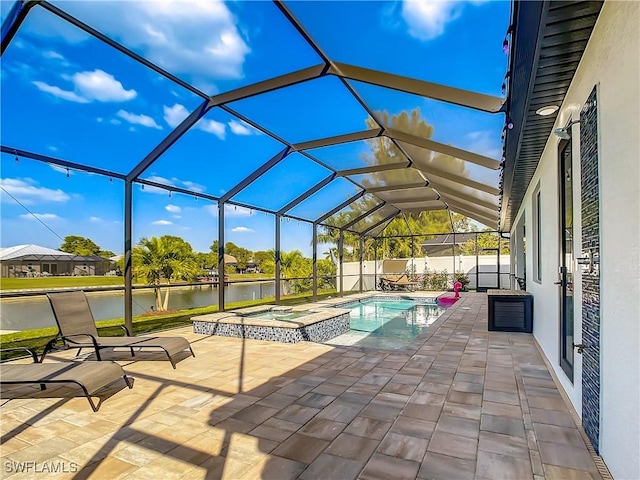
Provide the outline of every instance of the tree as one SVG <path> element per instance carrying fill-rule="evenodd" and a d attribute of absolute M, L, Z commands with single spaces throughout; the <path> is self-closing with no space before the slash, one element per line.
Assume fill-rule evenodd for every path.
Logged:
<path fill-rule="evenodd" d="M 446 154 L 435 152 L 403 142 L 403 147 L 413 161 L 413 166 L 418 170 L 425 168 L 431 170 L 440 170 L 460 176 L 468 176 L 468 172 L 464 161 Z M 381 119 L 383 124 L 389 126 L 395 130 L 408 133 L 424 139 L 431 139 L 435 128 L 426 122 L 422 117 L 420 109 L 418 106 L 410 112 L 404 111 L 391 116 L 387 111 L 377 112 L 377 117 Z M 374 156 L 369 156 L 370 164 L 395 163 L 405 161 L 407 157 L 386 137 L 378 137 L 368 141 Z M 415 172 L 406 169 L 377 172 L 370 174 L 379 182 L 392 174 L 395 180 L 404 179 L 403 183 L 409 183 L 415 180 Z M 377 124 L 371 119 L 366 119 L 368 128 L 377 128 Z"/>
<path fill-rule="evenodd" d="M 413 161 L 413 169 L 402 169 L 370 173 L 371 178 L 362 183 L 366 188 L 387 185 L 396 185 L 416 182 L 416 170 L 425 169 L 425 175 L 430 176 L 426 170 L 440 170 L 463 177 L 469 174 L 464 161 L 457 158 L 408 144 L 402 145 Z M 427 211 L 416 213 L 407 213 L 404 217 L 396 217 L 384 230 L 384 236 L 395 236 L 415 234 L 446 233 L 452 231 L 452 220 L 456 231 L 467 231 L 469 223 L 465 216 L 448 212 L 450 211 Z M 430 125 L 422 118 L 420 109 L 416 108 L 410 112 L 404 111 L 394 116 L 385 111 L 378 113 L 384 124 L 389 125 L 394 129 L 427 139 L 433 135 L 434 127 Z M 407 157 L 388 138 L 380 137 L 368 140 L 372 153 L 364 157 L 368 165 L 403 162 Z M 411 237 L 398 237 L 386 240 L 382 243 L 383 255 L 392 258 L 411 256 Z M 414 239 L 414 253 L 420 253 L 421 249 L 416 247 Z M 368 120 L 368 127 L 373 128 L 372 120 Z"/>
<path fill-rule="evenodd" d="M 195 258 L 193 250 L 190 244 L 181 238 L 174 236 L 166 235 L 161 237 L 142 238 L 132 250 L 133 271 L 136 276 L 144 277 L 149 285 L 155 285 L 154 291 L 156 300 L 156 309 L 160 311 L 167 311 L 170 289 L 168 286 L 163 302 L 160 287 L 162 279 L 169 285 L 174 280 L 193 280 L 198 274 L 200 270 Z"/>
<path fill-rule="evenodd" d="M 208 271 L 213 268 L 217 268 L 217 261 L 218 257 L 217 254 L 213 254 L 212 252 L 198 252 L 193 255 L 198 266 L 201 271 Z"/>
<path fill-rule="evenodd" d="M 307 272 L 303 272 L 304 266 L 302 265 L 304 258 L 302 254 L 298 249 L 291 252 L 280 252 L 280 277 L 284 280 L 283 289 L 283 294 L 288 295 L 290 291 L 290 282 L 288 279 L 299 276 L 303 276 Z M 270 258 L 263 261 L 262 264 L 263 273 L 275 275 L 276 257 L 276 253 L 273 249 L 269 250 Z"/>
<path fill-rule="evenodd" d="M 486 229 L 477 235 L 477 255 L 493 255 L 496 253 L 490 249 L 500 248 L 500 255 L 506 255 L 510 254 L 509 243 L 508 239 L 500 239 L 499 234 L 498 234 L 490 229 Z M 476 239 L 470 239 L 461 246 L 461 253 L 464 255 L 476 255 Z"/>
<path fill-rule="evenodd" d="M 245 270 L 248 262 L 251 261 L 252 256 L 252 252 L 249 250 L 238 246 L 231 242 L 227 242 L 225 245 L 225 253 L 233 256 L 236 258 L 237 262 L 236 268 L 239 270 Z"/>
<path fill-rule="evenodd" d="M 317 262 L 318 288 L 321 290 L 328 289 L 335 289 L 334 279 L 337 273 L 337 268 L 335 264 L 329 259 L 318 259 Z"/>
<path fill-rule="evenodd" d="M 312 288 L 313 262 L 311 258 L 304 257 L 302 253 L 298 250 L 294 250 L 289 252 L 281 252 L 280 256 L 281 268 L 281 277 L 283 281 L 283 291 L 284 295 L 295 294 L 308 291 Z M 319 288 L 330 288 L 333 284 L 331 278 L 319 278 L 322 277 L 331 277 L 336 275 L 336 267 L 331 260 L 323 259 L 317 261 L 318 271 L 318 284 Z M 262 262 L 261 268 L 265 274 L 275 274 L 275 250 L 269 250 L 270 257 Z"/>
<path fill-rule="evenodd" d="M 217 269 L 219 260 L 219 242 L 218 240 L 214 240 L 211 245 L 210 248 L 210 255 L 212 255 L 208 258 L 211 260 L 211 264 L 209 266 Z"/>
<path fill-rule="evenodd" d="M 59 249 L 64 252 L 82 256 L 99 256 L 101 249 L 97 244 L 88 238 L 74 235 L 69 235 L 65 237 L 63 242 Z"/>
<path fill-rule="evenodd" d="M 107 250 L 103 250 L 94 242 L 89 238 L 73 235 L 69 235 L 65 237 L 63 242 L 59 248 L 61 251 L 81 256 L 99 256 L 108 259 L 115 256 L 114 252 Z"/>
<path fill-rule="evenodd" d="M 453 225 L 456 232 L 469 231 L 469 220 L 465 216 L 442 210 L 411 213 L 397 217 L 383 226 L 385 237 L 392 236 L 397 237 L 385 239 L 378 244 L 384 257 L 407 257 L 412 253 L 410 234 L 429 234 L 450 232 Z M 454 157 L 404 143 L 402 145 L 413 161 L 412 168 L 406 168 L 369 173 L 361 184 L 366 188 L 413 183 L 423 180 L 417 172 L 421 170 L 429 177 L 429 171 L 438 170 L 464 177 L 470 175 L 464 161 Z M 329 218 L 321 229 L 318 238 L 320 243 L 337 244 L 339 236 L 339 228 L 345 225 L 375 207 L 378 202 L 373 197 L 366 195 L 350 205 L 349 209 L 341 212 Z M 383 124 L 395 129 L 429 140 L 435 128 L 422 118 L 420 108 L 408 112 L 404 111 L 392 116 L 386 111 L 376 112 Z M 406 162 L 406 156 L 398 148 L 394 142 L 385 137 L 378 137 L 367 140 L 371 152 L 363 154 L 362 159 L 369 166 Z M 359 259 L 359 240 L 357 236 L 344 234 L 344 257 L 345 262 Z M 362 231 L 382 220 L 376 213 L 356 224 L 358 231 Z M 373 244 L 365 245 L 364 258 L 371 258 Z M 377 123 L 370 119 L 366 121 L 367 128 L 377 128 Z M 413 253 L 422 253 L 415 238 Z"/>
<path fill-rule="evenodd" d="M 257 252 L 253 252 L 253 260 L 259 268 L 260 266 L 261 268 L 262 263 L 272 257 L 271 253 L 268 251 L 255 251 Z"/>

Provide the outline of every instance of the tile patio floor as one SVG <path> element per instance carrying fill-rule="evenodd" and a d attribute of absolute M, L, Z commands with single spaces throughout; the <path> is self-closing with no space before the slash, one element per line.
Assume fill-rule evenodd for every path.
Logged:
<path fill-rule="evenodd" d="M 402 350 L 388 351 L 307 343 L 291 344 L 194 335 L 187 327 L 166 333 L 188 337 L 197 356 L 180 362 L 174 371 L 167 361 L 120 362 L 135 381 L 134 389 L 121 391 L 106 401 L 98 413 L 93 413 L 85 399 L 10 400 L 0 407 L 2 441 L 0 478 L 193 479 L 355 479 L 498 479 L 599 479 L 598 470 L 530 335 L 487 332 L 486 295 L 468 293 L 411 346 Z M 31 468 L 65 468 L 68 473 L 13 473 L 19 462 L 35 462 Z"/>

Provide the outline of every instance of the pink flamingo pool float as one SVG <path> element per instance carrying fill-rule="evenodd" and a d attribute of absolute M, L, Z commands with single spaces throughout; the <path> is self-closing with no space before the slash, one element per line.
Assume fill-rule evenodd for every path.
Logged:
<path fill-rule="evenodd" d="M 453 287 L 454 291 L 454 296 L 446 294 L 441 295 L 437 299 L 437 305 L 444 307 L 448 307 L 454 304 L 460 298 L 459 291 L 463 286 L 460 282 L 455 282 Z"/>

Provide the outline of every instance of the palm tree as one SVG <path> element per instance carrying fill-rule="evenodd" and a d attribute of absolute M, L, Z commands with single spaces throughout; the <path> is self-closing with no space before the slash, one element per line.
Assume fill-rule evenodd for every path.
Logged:
<path fill-rule="evenodd" d="M 300 268 L 301 262 L 305 261 L 305 258 L 300 250 L 293 250 L 289 252 L 281 252 L 280 254 L 281 274 L 283 278 L 294 278 L 300 275 Z"/>
<path fill-rule="evenodd" d="M 281 264 L 281 275 L 284 280 L 283 289 L 284 295 L 288 295 L 302 289 L 308 288 L 309 278 L 312 274 L 312 263 L 311 259 L 305 258 L 301 251 L 297 250 L 293 250 L 289 252 L 281 252 L 280 258 Z M 299 280 L 290 280 L 295 278 Z"/>
<path fill-rule="evenodd" d="M 160 237 L 142 238 L 132 252 L 134 270 L 134 274 L 140 277 L 144 277 L 149 285 L 155 285 L 154 291 L 156 302 L 156 309 L 160 311 L 166 311 L 168 307 L 170 288 L 167 288 L 163 302 L 160 287 L 163 278 L 169 286 L 172 280 L 192 280 L 197 276 L 199 269 L 193 250 L 190 244 L 181 238 L 168 235 Z"/>
<path fill-rule="evenodd" d="M 294 288 L 299 288 L 312 273 L 312 262 L 310 258 L 305 258 L 301 251 L 297 250 L 287 252 L 280 251 L 280 272 L 283 288 L 283 295 L 289 295 Z M 275 249 L 268 250 L 272 258 L 262 261 L 261 268 L 264 273 L 271 274 L 275 273 Z M 290 280 L 293 278 L 300 278 L 304 280 Z"/>
<path fill-rule="evenodd" d="M 338 261 L 337 260 L 337 248 L 328 248 L 330 249 L 324 252 L 323 251 L 324 258 L 325 260 L 329 260 L 330 261 L 335 265 L 337 265 Z"/>

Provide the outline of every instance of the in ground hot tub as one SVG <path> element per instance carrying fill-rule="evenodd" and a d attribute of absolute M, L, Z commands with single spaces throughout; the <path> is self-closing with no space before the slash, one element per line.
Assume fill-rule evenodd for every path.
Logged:
<path fill-rule="evenodd" d="M 324 342 L 349 331 L 350 327 L 350 311 L 346 309 L 334 308 L 316 308 L 309 310 L 292 312 L 290 307 L 281 307 L 273 305 L 267 305 L 236 310 L 232 312 L 222 312 L 192 317 L 194 332 L 201 334 L 274 341 L 286 343 L 296 343 L 301 341 Z"/>

